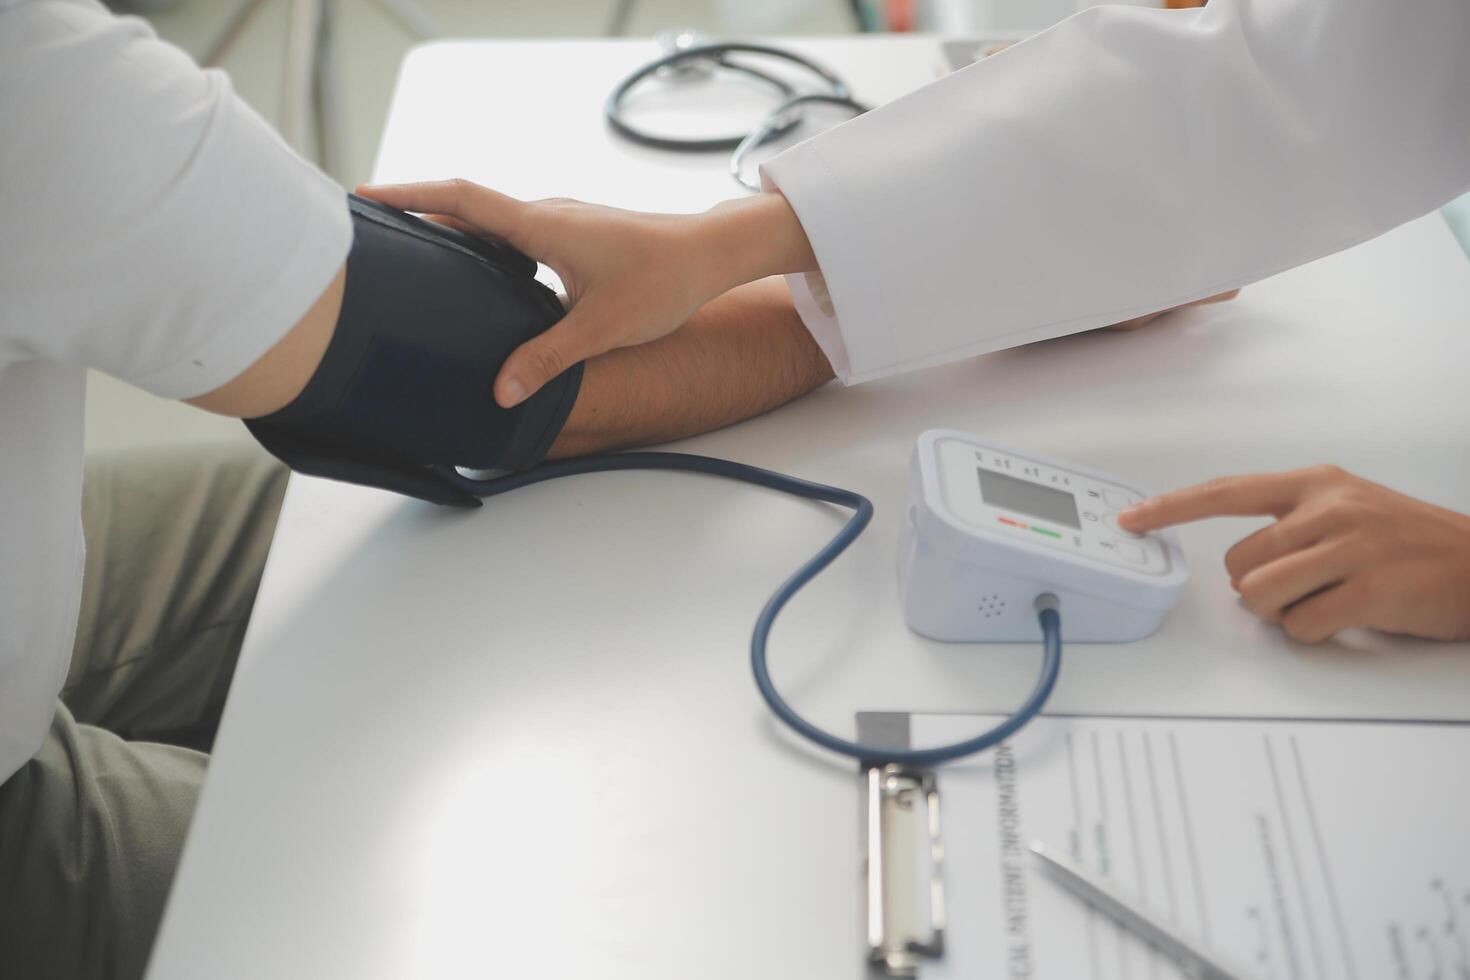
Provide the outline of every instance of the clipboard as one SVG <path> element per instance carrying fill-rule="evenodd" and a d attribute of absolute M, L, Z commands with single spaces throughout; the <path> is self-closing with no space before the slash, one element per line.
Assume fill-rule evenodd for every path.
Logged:
<path fill-rule="evenodd" d="M 1025 849 L 1034 837 L 1146 902 L 1152 908 L 1264 976 L 1470 976 L 1470 851 L 1463 832 L 1463 814 L 1470 810 L 1470 724 L 1462 721 L 1076 715 L 1044 715 L 994 752 L 929 774 L 866 769 L 868 948 L 875 975 L 955 979 L 974 975 L 1098 978 L 1174 973 L 1156 948 L 1121 929 L 1031 868 Z M 866 713 L 857 716 L 863 739 L 903 749 L 958 738 L 985 722 L 977 715 Z"/>
<path fill-rule="evenodd" d="M 917 977 L 923 962 L 943 956 L 945 927 L 944 850 L 941 824 L 938 779 L 932 771 L 919 771 L 892 765 L 865 767 L 864 847 L 866 882 L 866 940 L 870 967 L 878 976 Z M 860 712 L 855 715 L 859 742 L 885 749 L 911 749 L 911 714 L 898 712 Z"/>

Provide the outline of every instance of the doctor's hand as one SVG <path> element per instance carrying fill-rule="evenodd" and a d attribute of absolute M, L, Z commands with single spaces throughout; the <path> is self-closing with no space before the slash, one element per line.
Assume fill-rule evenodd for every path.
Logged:
<path fill-rule="evenodd" d="M 1441 640 L 1470 639 L 1470 517 L 1408 497 L 1328 465 L 1291 472 L 1223 478 L 1151 498 L 1118 515 L 1123 529 L 1141 533 L 1208 517 L 1270 515 L 1277 520 L 1234 545 L 1224 557 L 1233 585 L 1248 608 L 1267 621 L 1280 624 L 1293 639 L 1316 644 L 1349 627 L 1363 627 Z"/>
<path fill-rule="evenodd" d="M 671 333 L 707 302 L 737 286 L 780 273 L 817 268 L 802 228 L 784 198 L 772 192 L 722 204 L 702 214 L 676 215 L 638 213 L 562 199 L 524 202 L 463 180 L 452 181 L 359 187 L 358 193 L 402 210 L 418 212 L 468 233 L 500 238 L 553 269 L 561 277 L 572 307 L 563 319 L 549 330 L 516 349 L 501 368 L 493 389 L 497 402 L 506 408 L 518 403 L 573 364 L 614 349 L 642 344 Z"/>

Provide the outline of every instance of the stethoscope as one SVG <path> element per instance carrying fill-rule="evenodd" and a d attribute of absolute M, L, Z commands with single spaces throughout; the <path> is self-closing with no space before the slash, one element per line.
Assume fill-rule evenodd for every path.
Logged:
<path fill-rule="evenodd" d="M 640 145 L 677 152 L 733 151 L 729 164 L 730 176 L 747 190 L 760 191 L 758 180 L 746 178 L 744 163 L 754 148 L 787 134 L 801 124 L 803 107 L 815 104 L 838 105 L 861 115 L 871 107 L 854 99 L 847 84 L 831 70 L 795 52 L 761 44 L 741 42 L 699 43 L 697 36 L 690 31 L 660 38 L 671 52 L 628 75 L 610 93 L 605 104 L 605 116 L 611 128 L 622 137 Z M 668 79 L 705 78 L 720 69 L 751 77 L 775 89 L 782 101 L 748 133 L 730 136 L 683 138 L 651 134 L 632 125 L 624 115 L 624 102 L 632 89 L 654 76 Z M 824 92 L 798 93 L 793 85 L 775 74 L 727 57 L 732 54 L 764 57 L 778 60 L 815 76 L 829 89 Z"/>

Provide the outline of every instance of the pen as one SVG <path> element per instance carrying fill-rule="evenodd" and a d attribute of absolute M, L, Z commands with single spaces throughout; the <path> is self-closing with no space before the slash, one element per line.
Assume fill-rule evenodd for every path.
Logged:
<path fill-rule="evenodd" d="M 1163 922 L 1134 899 L 1120 892 L 1112 885 L 1082 869 L 1057 853 L 1048 850 L 1039 842 L 1034 842 L 1029 846 L 1038 863 L 1053 879 L 1082 901 L 1115 920 L 1148 943 L 1177 961 L 1187 976 L 1201 980 L 1257 980 L 1256 975 L 1241 969 L 1205 947 L 1202 942 Z"/>

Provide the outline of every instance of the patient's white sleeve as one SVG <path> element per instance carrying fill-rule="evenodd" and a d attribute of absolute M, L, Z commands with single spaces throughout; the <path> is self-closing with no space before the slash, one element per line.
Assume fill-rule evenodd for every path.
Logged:
<path fill-rule="evenodd" d="M 822 274 L 789 278 L 799 312 L 843 380 L 850 383 L 1093 328 L 1237 287 L 1376 236 L 1470 190 L 1470 0 L 1213 0 L 1205 9 L 1172 11 L 1119 6 L 1091 8 L 1035 37 L 790 149 L 762 167 L 763 181 L 788 197 L 813 246 Z"/>
<path fill-rule="evenodd" d="M 0 366 L 17 359 L 94 367 L 166 398 L 190 398 L 211 390 L 239 375 L 286 334 L 322 293 L 347 258 L 352 234 L 344 190 L 289 149 L 261 118 L 236 96 L 222 71 L 201 69 L 137 17 L 115 17 L 94 0 L 0 0 Z"/>

